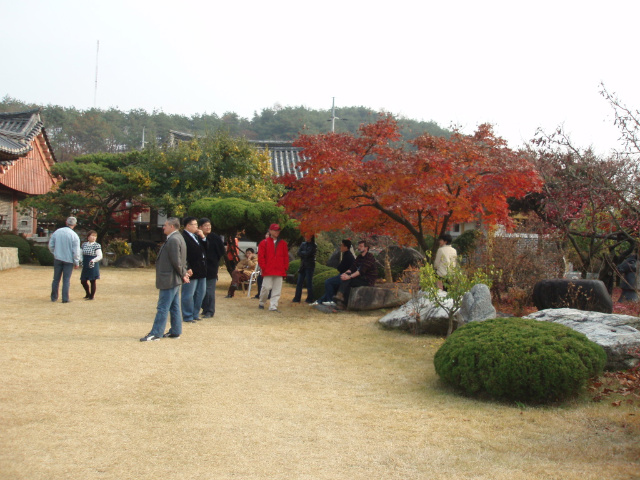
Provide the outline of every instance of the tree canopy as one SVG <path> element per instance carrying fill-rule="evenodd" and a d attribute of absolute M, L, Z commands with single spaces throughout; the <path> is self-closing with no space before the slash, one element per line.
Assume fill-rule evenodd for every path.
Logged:
<path fill-rule="evenodd" d="M 97 230 L 99 239 L 103 238 L 115 224 L 114 217 L 118 212 L 137 213 L 144 207 L 151 207 L 171 216 L 184 216 L 195 201 L 208 196 L 230 197 L 247 201 L 269 203 L 275 208 L 275 202 L 281 195 L 283 187 L 274 183 L 268 152 L 259 151 L 242 138 L 233 138 L 227 134 L 219 132 L 179 144 L 176 148 L 151 148 L 123 153 L 105 153 L 81 156 L 72 161 L 54 164 L 52 173 L 62 179 L 50 193 L 24 200 L 20 206 L 36 208 L 40 217 L 60 221 L 72 214 L 78 217 L 81 225 Z M 126 205 L 127 201 L 134 205 L 132 211 Z"/>
<path fill-rule="evenodd" d="M 282 181 L 289 189 L 280 203 L 291 216 L 299 220 L 303 231 L 320 231 L 347 228 L 358 231 L 389 235 L 404 244 L 416 244 L 425 252 L 430 248 L 425 236 L 442 234 L 454 223 L 482 221 L 488 224 L 510 224 L 507 198 L 521 197 L 540 188 L 540 179 L 528 158 L 509 149 L 504 140 L 495 136 L 489 125 L 481 125 L 473 135 L 465 135 L 456 131 L 448 138 L 424 134 L 409 142 L 402 137 L 397 120 L 384 114 L 374 123 L 361 126 L 357 135 L 342 133 L 300 136 L 294 144 L 303 148 L 304 161 L 298 167 L 307 174 L 297 181 L 293 176 L 283 177 Z"/>
<path fill-rule="evenodd" d="M 54 153 L 59 161 L 68 161 L 78 156 L 93 153 L 118 153 L 141 149 L 148 145 L 162 145 L 168 142 L 170 130 L 185 132 L 204 137 L 208 132 L 223 131 L 233 137 L 244 137 L 250 140 L 271 140 L 292 141 L 302 132 L 310 134 L 324 133 L 331 129 L 331 112 L 327 110 L 315 110 L 300 106 L 294 107 L 273 106 L 254 113 L 252 119 L 244 118 L 233 112 L 226 112 L 221 115 L 214 113 L 203 113 L 190 116 L 169 114 L 157 109 L 151 112 L 141 109 L 122 111 L 116 108 L 79 110 L 75 108 L 56 105 L 40 105 L 28 103 L 6 96 L 0 100 L 0 112 L 13 112 L 36 108 L 42 108 L 42 116 Z M 377 113 L 367 107 L 344 107 L 337 110 L 340 118 L 335 124 L 336 132 L 356 132 L 361 123 L 370 123 Z M 405 137 L 414 138 L 426 131 L 435 135 L 447 135 L 451 133 L 431 121 L 419 121 L 401 117 Z"/>

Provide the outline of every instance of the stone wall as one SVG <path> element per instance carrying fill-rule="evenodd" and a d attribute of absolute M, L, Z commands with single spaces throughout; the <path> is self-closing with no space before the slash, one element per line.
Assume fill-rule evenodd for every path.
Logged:
<path fill-rule="evenodd" d="M 0 247 L 0 271 L 19 267 L 18 252 L 18 248 L 14 247 Z"/>

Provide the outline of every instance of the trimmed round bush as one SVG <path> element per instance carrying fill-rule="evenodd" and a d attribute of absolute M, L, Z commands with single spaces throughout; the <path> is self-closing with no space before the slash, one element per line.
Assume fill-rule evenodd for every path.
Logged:
<path fill-rule="evenodd" d="M 602 373 L 606 360 L 606 355 L 602 347 L 588 340 L 586 336 L 563 325 L 520 318 L 499 318 L 480 322 L 472 322 L 456 330 L 439 349 L 434 358 L 435 369 L 443 381 L 471 395 L 487 394 L 493 398 L 532 403 L 547 403 L 572 397 L 585 387 L 587 380 Z"/>
<path fill-rule="evenodd" d="M 30 256 L 31 252 L 31 247 L 27 240 L 20 236 L 11 234 L 4 234 L 0 236 L 0 247 L 18 247 L 18 258 L 20 264 L 28 264 L 31 260 Z"/>
<path fill-rule="evenodd" d="M 32 245 L 31 249 L 35 257 L 38 261 L 41 266 L 53 266 L 54 262 L 54 257 L 47 247 L 37 246 L 39 245 Z"/>
<path fill-rule="evenodd" d="M 328 268 L 318 273 L 317 270 L 313 278 L 313 286 L 314 300 L 318 299 L 324 295 L 325 291 L 324 282 L 329 278 L 334 276 L 338 274 L 337 269 Z"/>

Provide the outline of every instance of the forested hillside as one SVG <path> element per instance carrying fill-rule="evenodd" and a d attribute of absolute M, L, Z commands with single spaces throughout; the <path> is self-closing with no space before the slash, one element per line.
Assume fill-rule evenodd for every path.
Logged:
<path fill-rule="evenodd" d="M 243 136 L 250 140 L 294 140 L 300 133 L 315 134 L 331 131 L 331 110 L 311 110 L 304 107 L 283 107 L 265 108 L 260 113 L 255 112 L 252 119 L 244 118 L 230 111 L 220 116 L 215 113 L 194 115 L 190 117 L 158 111 L 148 112 L 142 109 L 123 111 L 113 108 L 106 110 L 99 109 L 79 110 L 73 107 L 29 104 L 5 95 L 0 104 L 0 112 L 12 112 L 41 108 L 46 130 L 58 161 L 66 161 L 83 154 L 106 152 L 112 153 L 140 149 L 143 144 L 143 129 L 145 142 L 166 143 L 170 129 L 197 135 L 222 129 L 234 136 Z M 377 118 L 377 111 L 364 107 L 344 107 L 336 110 L 335 131 L 355 133 L 360 124 L 374 122 Z M 405 139 L 412 139 L 424 132 L 448 136 L 450 132 L 434 123 L 400 118 Z"/>

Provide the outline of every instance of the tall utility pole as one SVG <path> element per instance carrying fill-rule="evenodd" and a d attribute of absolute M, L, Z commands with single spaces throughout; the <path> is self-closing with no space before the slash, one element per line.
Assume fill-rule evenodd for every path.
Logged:
<path fill-rule="evenodd" d="M 95 78 L 94 99 L 94 103 L 93 107 L 96 108 L 97 102 L 97 97 L 98 77 L 98 64 L 99 44 L 99 40 L 97 40 L 96 61 Z"/>
<path fill-rule="evenodd" d="M 332 126 L 332 132 L 335 132 L 335 120 L 339 120 L 339 118 L 335 116 L 335 97 L 332 97 L 332 114 L 331 118 Z"/>

